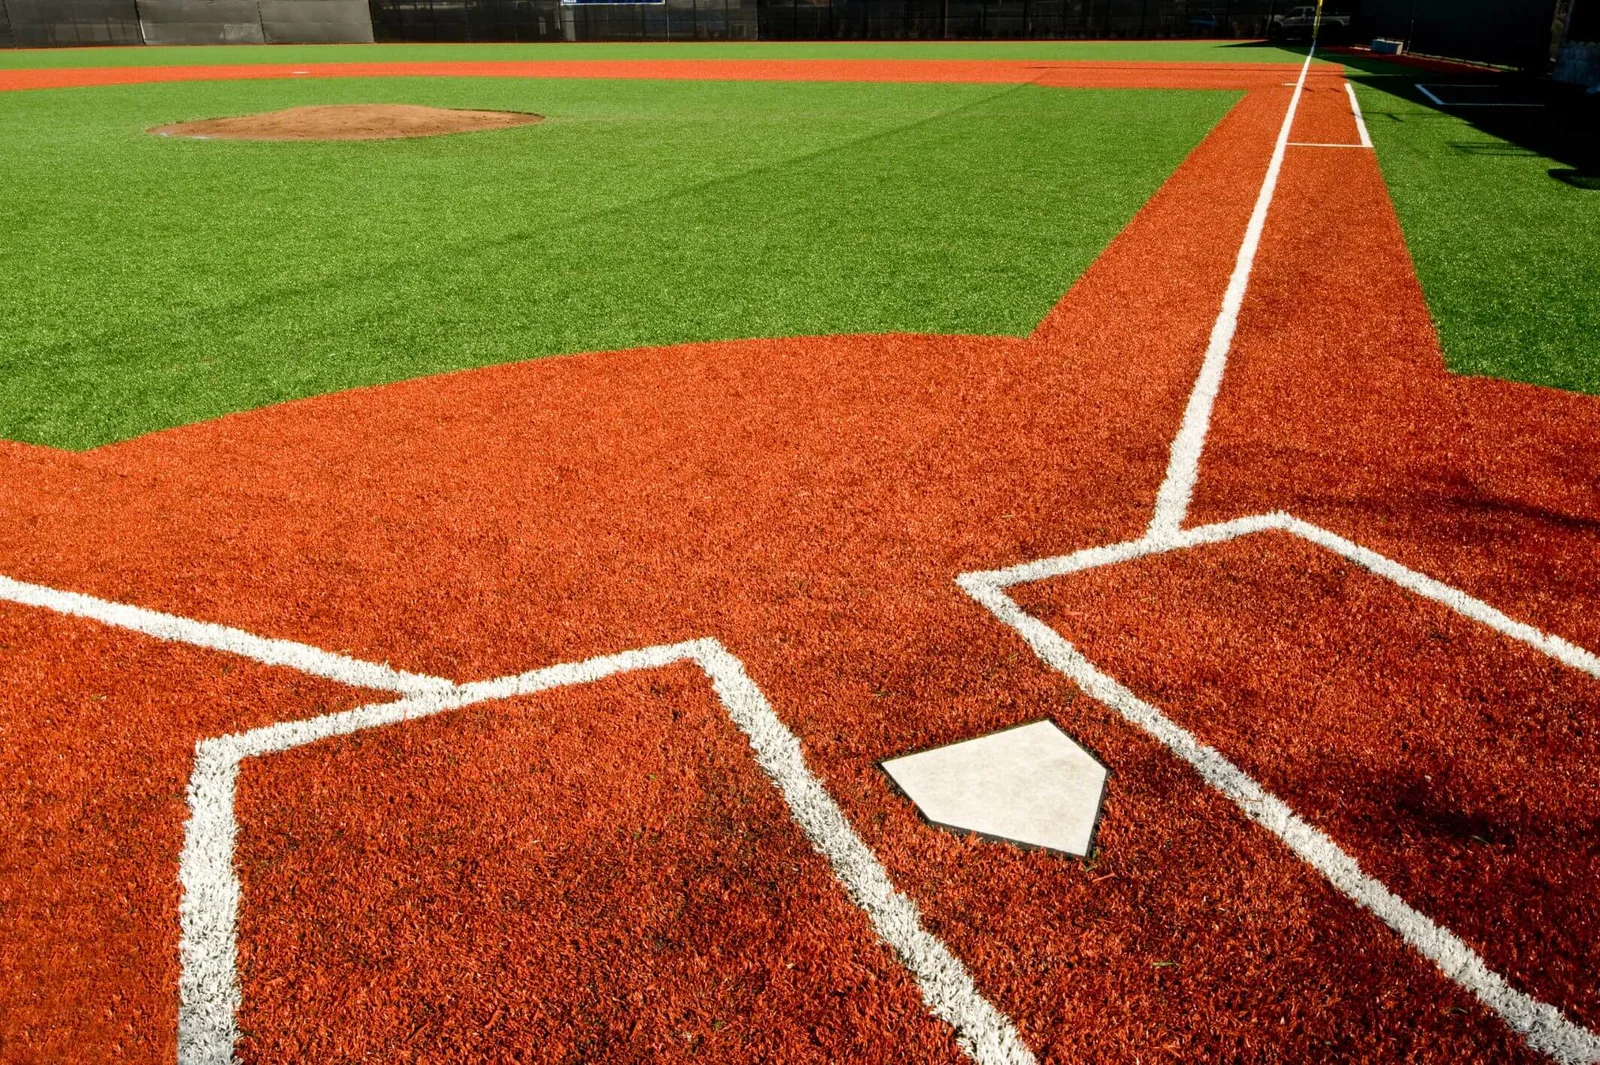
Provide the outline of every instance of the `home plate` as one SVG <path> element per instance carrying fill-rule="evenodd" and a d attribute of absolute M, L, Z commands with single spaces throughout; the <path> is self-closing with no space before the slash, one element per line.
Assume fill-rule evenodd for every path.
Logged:
<path fill-rule="evenodd" d="M 912 801 L 926 820 L 941 827 L 1077 856 L 1088 855 L 1099 814 L 1108 769 L 1049 720 L 1041 720 L 968 740 L 887 760 L 880 766 Z"/>

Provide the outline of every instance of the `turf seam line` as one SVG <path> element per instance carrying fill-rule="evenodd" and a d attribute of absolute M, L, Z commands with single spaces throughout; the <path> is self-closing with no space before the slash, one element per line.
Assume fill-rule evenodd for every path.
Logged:
<path fill-rule="evenodd" d="M 392 691 L 405 694 L 448 688 L 452 684 L 445 679 L 395 669 L 385 664 L 367 662 L 293 641 L 260 636 L 235 628 L 20 581 L 0 575 L 0 600 L 41 608 L 145 634 L 167 642 L 176 642 L 230 653 L 270 666 L 282 666 L 356 687 Z"/>
<path fill-rule="evenodd" d="M 1357 129 L 1361 146 L 1365 148 L 1372 148 L 1373 146 L 1352 82 L 1345 81 L 1344 86 L 1350 102 L 1351 110 Z"/>
<path fill-rule="evenodd" d="M 748 739 L 757 763 L 783 797 L 790 814 L 876 932 L 912 974 L 930 1011 L 951 1026 L 959 1046 L 980 1065 L 1031 1065 L 1035 1059 L 1006 1016 L 983 997 L 962 962 L 922 924 L 916 904 L 898 889 L 818 778 L 809 770 L 798 738 L 782 722 L 740 661 L 715 639 L 650 647 L 412 695 L 399 700 L 199 741 L 188 791 L 190 810 L 180 862 L 180 992 L 177 1057 L 180 1065 L 231 1065 L 239 1032 L 236 1019 L 243 997 L 237 969 L 237 916 L 242 891 L 232 862 L 237 834 L 234 801 L 240 765 L 245 758 L 280 752 L 336 736 L 430 716 L 475 704 L 592 682 L 619 674 L 691 661 L 705 672 L 729 717 Z"/>
<path fill-rule="evenodd" d="M 1325 529 L 1280 511 L 1184 530 L 1164 538 L 1149 534 L 1138 540 L 1087 549 L 999 570 L 964 573 L 956 579 L 961 589 L 1024 639 L 1041 660 L 1188 763 L 1207 783 L 1234 802 L 1246 816 L 1269 830 L 1343 895 L 1374 914 L 1451 981 L 1474 996 L 1536 1050 L 1565 1065 L 1600 1063 L 1600 1036 L 1569 1019 L 1560 1009 L 1514 988 L 1458 935 L 1424 915 L 1362 869 L 1356 859 L 1224 756 L 1097 667 L 1061 634 L 1020 607 L 1004 590 L 1009 587 L 1160 554 L 1228 541 L 1259 532 L 1280 530 L 1327 549 L 1347 561 L 1542 652 L 1575 669 L 1600 679 L 1600 656 L 1513 618 L 1476 598 Z"/>
<path fill-rule="evenodd" d="M 1220 386 L 1256 255 L 1288 145 L 1290 134 L 1315 49 L 1314 44 L 1302 64 L 1231 274 L 1209 338 L 1202 365 L 1187 402 L 1177 434 L 1171 444 L 1167 471 L 1159 489 L 1147 536 L 1165 539 L 1176 534 L 1186 517 L 1208 431 L 1212 408 Z"/>

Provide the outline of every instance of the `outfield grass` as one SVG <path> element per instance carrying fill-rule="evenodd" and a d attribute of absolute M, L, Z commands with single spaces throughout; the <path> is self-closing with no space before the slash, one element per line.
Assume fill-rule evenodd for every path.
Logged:
<path fill-rule="evenodd" d="M 1594 131 L 1568 124 L 1559 112 L 1481 110 L 1446 112 L 1426 104 L 1410 78 L 1362 78 L 1358 91 L 1386 180 L 1440 336 L 1448 366 L 1454 371 L 1600 394 L 1600 188 L 1575 186 L 1552 176 L 1552 171 L 1588 170 L 1597 155 Z M 1589 162 L 1576 165 L 1569 152 Z"/>
<path fill-rule="evenodd" d="M 1298 62 L 1303 53 L 1251 41 L 1180 40 L 1166 41 L 705 42 L 501 44 L 411 44 L 139 47 L 20 50 L 0 50 L 0 69 L 35 68 L 284 63 L 415 61 L 730 59 L 988 59 L 1127 62 Z"/>
<path fill-rule="evenodd" d="M 1060 90 L 1030 87 L 398 78 L 168 84 L 0 93 L 0 130 L 11 192 L 0 200 L 0 271 L 8 306 L 0 321 L 0 437 L 79 449 L 234 411 L 354 386 L 558 353 L 736 337 L 899 331 L 1026 334 L 1234 101 L 1236 93 Z M 504 131 L 410 141 L 327 144 L 164 140 L 142 130 L 167 122 L 343 100 L 540 111 L 546 123 Z"/>

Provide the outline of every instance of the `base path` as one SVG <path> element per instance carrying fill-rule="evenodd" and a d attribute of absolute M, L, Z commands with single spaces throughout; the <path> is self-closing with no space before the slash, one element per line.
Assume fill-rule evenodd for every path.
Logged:
<path fill-rule="evenodd" d="M 1030 337 L 842 336 L 704 344 L 541 360 L 308 399 L 75 454 L 0 444 L 0 573 L 461 682 L 710 636 L 742 662 L 855 832 L 1039 1060 L 1546 1061 L 1488 1008 L 1156 742 L 1044 663 L 955 584 L 956 576 L 1143 537 L 1299 69 L 957 63 L 591 64 L 410 73 L 576 76 L 859 77 L 1250 89 Z M 961 1060 L 962 1050 L 791 820 L 702 676 L 686 669 L 520 698 L 330 740 L 244 763 L 236 792 L 241 1059 L 422 1059 Z M 1292 538 L 1249 539 L 1030 585 L 1023 604 L 1268 787 L 1527 994 L 1600 1028 L 1595 862 L 1597 687 Z M 1447 375 L 1371 151 L 1289 147 L 1199 461 L 1189 524 L 1287 509 L 1587 648 L 1600 646 L 1600 457 L 1600 401 Z M 0 972 L 29 974 L 0 984 L 0 1046 L 43 1059 L 172 1061 L 176 1053 L 180 860 L 196 741 L 364 705 L 373 692 L 20 604 L 0 601 L 0 769 L 12 783 L 0 802 Z M 881 759 L 1049 716 L 1111 768 L 1094 859 L 1072 860 L 930 829 L 876 767 Z M 1291 140 L 1357 139 L 1338 71 L 1314 67 Z M 15 71 L 0 76 L 12 88 L 209 76 L 202 67 L 152 71 Z"/>

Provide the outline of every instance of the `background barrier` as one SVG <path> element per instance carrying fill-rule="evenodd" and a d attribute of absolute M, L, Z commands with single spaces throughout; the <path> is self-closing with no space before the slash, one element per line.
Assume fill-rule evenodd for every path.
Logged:
<path fill-rule="evenodd" d="M 126 44 L 313 43 L 368 43 L 374 41 L 368 0 L 0 0 L 0 46 L 31 47 Z"/>
<path fill-rule="evenodd" d="M 0 0 L 0 44 L 24 47 L 97 44 L 255 43 L 409 41 L 1004 39 L 1261 38 L 1275 35 L 1280 19 L 1304 5 L 1278 0 L 672 0 L 662 3 L 561 3 L 557 0 Z M 1350 0 L 1326 9 L 1338 17 L 1325 25 L 1325 38 L 1363 42 L 1380 36 L 1405 41 L 1412 52 L 1543 70 L 1549 66 L 1555 0 Z M 1590 17 L 1585 4 L 1577 4 L 1577 21 Z"/>

